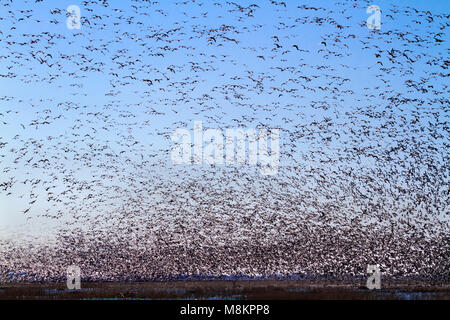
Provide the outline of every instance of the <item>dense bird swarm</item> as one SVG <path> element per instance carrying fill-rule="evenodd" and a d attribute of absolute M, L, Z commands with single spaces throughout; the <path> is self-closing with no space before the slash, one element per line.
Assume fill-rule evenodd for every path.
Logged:
<path fill-rule="evenodd" d="M 368 1 L 347 1 L 305 5 L 297 1 L 220 2 L 200 1 L 121 1 L 120 8 L 112 1 L 81 1 L 81 29 L 66 28 L 67 10 L 57 1 L 10 1 L 2 1 L 0 12 L 0 171 L 1 199 L 16 199 L 29 221 L 53 221 L 57 227 L 53 241 L 3 239 L 0 244 L 0 281 L 56 280 L 65 276 L 67 265 L 79 265 L 84 280 L 140 280 L 206 276 L 364 276 L 368 264 L 380 264 L 383 275 L 427 276 L 449 276 L 450 267 L 449 206 L 449 135 L 448 38 L 449 14 L 414 9 L 412 1 L 382 7 L 382 29 L 373 31 L 366 27 Z M 205 128 L 278 128 L 281 132 L 279 172 L 273 176 L 262 176 L 257 165 L 172 165 L 171 160 L 171 135 L 177 127 L 191 130 L 198 119 Z"/>

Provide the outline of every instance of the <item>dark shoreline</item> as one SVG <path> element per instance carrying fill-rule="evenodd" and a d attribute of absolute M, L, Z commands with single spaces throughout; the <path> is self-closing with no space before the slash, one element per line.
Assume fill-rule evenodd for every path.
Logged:
<path fill-rule="evenodd" d="M 450 300 L 450 284 L 448 280 L 441 283 L 407 279 L 384 279 L 381 290 L 368 290 L 365 286 L 365 280 L 353 280 L 330 281 L 318 280 L 222 280 L 150 282 L 82 282 L 81 290 L 75 291 L 68 290 L 65 282 L 51 283 L 6 283 L 0 284 L 0 300 L 71 300 L 96 299 L 129 300 L 182 300 L 186 299 L 215 300 L 307 300 L 311 299 L 326 300 L 431 300 Z"/>

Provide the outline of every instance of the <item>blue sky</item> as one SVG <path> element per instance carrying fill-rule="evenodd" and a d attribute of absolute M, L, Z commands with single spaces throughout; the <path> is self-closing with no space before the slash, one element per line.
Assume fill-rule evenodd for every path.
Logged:
<path fill-rule="evenodd" d="M 380 33 L 361 26 L 368 17 L 365 2 L 338 4 L 334 1 L 321 1 L 315 4 L 327 10 L 299 10 L 300 2 L 286 1 L 287 7 L 273 5 L 268 1 L 258 3 L 259 7 L 251 18 L 240 12 L 230 12 L 235 6 L 224 3 L 220 6 L 208 1 L 192 1 L 185 5 L 175 5 L 175 1 L 164 1 L 145 8 L 132 8 L 137 3 L 118 1 L 106 8 L 99 6 L 85 7 L 81 1 L 45 1 L 41 3 L 15 1 L 7 7 L 0 7 L 0 74 L 6 75 L 11 72 L 17 77 L 0 77 L 0 96 L 12 98 L 0 100 L 0 111 L 6 124 L 0 126 L 1 141 L 8 143 L 7 148 L 1 150 L 3 182 L 11 178 L 17 182 L 9 195 L 0 192 L 0 225 L 12 227 L 26 223 L 38 224 L 55 221 L 36 217 L 29 223 L 21 212 L 27 208 L 31 185 L 20 183 L 26 179 L 51 179 L 52 169 L 39 164 L 32 168 L 25 161 L 29 155 L 14 163 L 18 153 L 9 150 L 25 148 L 33 150 L 30 141 L 43 139 L 35 154 L 51 156 L 58 192 L 69 188 L 61 171 L 65 169 L 78 181 L 93 181 L 112 169 L 107 167 L 109 159 L 104 155 L 93 156 L 89 142 L 121 155 L 113 165 L 122 174 L 112 178 L 100 179 L 105 186 L 117 185 L 130 193 L 117 195 L 109 189 L 99 188 L 94 193 L 111 192 L 112 209 L 125 206 L 136 194 L 133 183 L 129 186 L 126 177 L 141 177 L 154 171 L 160 179 L 171 179 L 170 157 L 164 151 L 171 147 L 167 134 L 175 130 L 179 121 L 185 122 L 190 130 L 197 119 L 212 128 L 235 127 L 245 122 L 248 127 L 266 126 L 298 133 L 294 127 L 331 119 L 334 129 L 322 134 L 341 133 L 328 143 L 323 143 L 317 132 L 311 132 L 311 139 L 301 139 L 291 142 L 288 135 L 282 136 L 282 167 L 298 167 L 306 172 L 313 168 L 333 172 L 341 170 L 320 162 L 319 151 L 325 150 L 325 158 L 337 157 L 345 147 L 355 145 L 350 129 L 363 130 L 365 120 L 372 131 L 386 122 L 385 118 L 364 115 L 362 111 L 392 114 L 394 121 L 402 118 L 411 119 L 419 113 L 421 127 L 432 129 L 434 122 L 448 122 L 448 109 L 435 101 L 416 110 L 411 104 L 390 108 L 386 97 L 393 96 L 431 100 L 435 98 L 448 99 L 448 81 L 443 77 L 428 78 L 431 72 L 448 72 L 442 69 L 442 60 L 448 58 L 448 31 L 443 30 L 443 44 L 410 43 L 395 36 L 396 31 L 414 33 L 424 40 L 443 26 L 436 21 L 418 24 L 426 18 L 406 6 L 442 15 L 450 12 L 448 1 L 395 1 L 375 1 L 382 11 Z M 71 4 L 80 5 L 82 16 L 90 19 L 90 26 L 84 19 L 80 30 L 67 30 L 65 14 L 50 14 L 51 10 L 64 9 Z M 359 146 L 383 150 L 399 142 L 394 137 L 375 135 L 360 139 Z M 30 211 L 33 217 L 46 209 L 55 212 L 62 205 L 47 200 L 45 186 L 39 184 L 37 201 Z M 353 167 L 369 171 L 378 167 L 373 158 L 338 161 L 338 168 Z M 418 82 L 424 78 L 442 94 L 413 92 L 404 84 L 408 78 Z M 386 52 L 392 50 L 407 51 L 410 57 L 420 57 L 417 63 L 409 64 L 402 58 L 403 66 L 389 62 Z M 436 146 L 435 162 L 443 166 L 448 153 L 443 144 L 448 133 L 426 142 Z M 57 36 L 50 43 L 42 41 L 32 46 L 19 44 L 33 38 L 25 35 L 40 34 L 45 39 L 44 31 Z M 316 16 L 334 20 L 346 27 L 342 31 L 331 24 L 302 23 Z M 137 172 L 135 167 L 142 159 L 162 162 L 160 166 Z M 230 84 L 243 86 L 233 89 L 245 97 L 244 101 L 220 91 Z M 39 63 L 30 53 L 60 63 L 60 68 Z M 181 27 L 169 37 L 171 43 L 150 36 Z M 226 34 L 240 43 L 220 39 L 220 26 L 233 26 Z M 53 120 L 50 125 L 31 125 L 34 120 L 42 120 L 49 114 Z M 89 191 L 78 192 L 74 205 L 89 206 L 81 200 Z M 343 56 L 324 55 L 322 42 L 326 37 L 327 49 Z M 412 138 L 415 131 L 406 131 L 398 124 L 389 125 Z M 339 97 L 333 98 L 330 89 L 322 90 L 318 87 L 338 87 Z M 258 91 L 249 75 L 254 79 L 262 78 L 263 90 Z M 139 58 L 135 65 L 118 68 L 118 62 L 125 63 Z M 292 94 L 285 91 L 280 97 L 274 88 L 293 89 Z M 209 30 L 215 41 L 195 30 Z M 132 24 L 117 18 L 135 16 Z M 441 59 L 436 65 L 425 64 L 432 58 Z M 375 57 L 375 45 L 383 52 L 380 58 Z M 142 79 L 153 79 L 154 85 L 149 87 Z M 160 116 L 148 113 L 153 109 L 165 114 Z M 275 34 L 279 39 L 280 49 L 275 49 Z M 290 176 L 291 171 L 281 171 L 280 177 Z M 245 8 L 252 1 L 237 1 Z M 91 160 L 76 157 L 77 153 L 87 155 Z M 20 10 L 33 10 L 30 18 Z M 305 89 L 301 84 L 316 88 L 315 92 Z M 163 57 L 150 55 L 162 51 L 166 52 Z M 164 46 L 178 49 L 172 52 L 164 50 Z M 306 52 L 298 52 L 292 45 L 297 45 Z M 306 82 L 300 76 L 317 78 Z M 243 117 L 254 117 L 254 121 L 243 121 Z M 196 84 L 179 85 L 196 79 Z M 392 68 L 388 75 L 380 68 Z M 71 128 L 80 124 L 84 126 L 76 130 Z M 103 18 L 93 20 L 94 15 Z M 61 57 L 74 56 L 69 60 Z M 327 108 L 316 107 L 325 104 Z"/>

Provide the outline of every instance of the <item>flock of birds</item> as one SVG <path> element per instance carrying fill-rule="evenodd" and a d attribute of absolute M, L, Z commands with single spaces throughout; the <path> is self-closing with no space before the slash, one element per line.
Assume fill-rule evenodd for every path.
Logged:
<path fill-rule="evenodd" d="M 26 215 L 29 224 L 45 222 L 55 225 L 53 240 L 1 238 L 0 243 L 0 281 L 50 281 L 64 278 L 68 265 L 79 265 L 84 280 L 115 281 L 229 276 L 271 277 L 301 275 L 364 276 L 368 264 L 380 264 L 383 276 L 450 276 L 449 175 L 449 131 L 448 40 L 449 14 L 414 8 L 412 2 L 384 5 L 381 30 L 371 30 L 366 26 L 368 1 L 327 1 L 320 5 L 304 5 L 297 1 L 241 1 L 211 2 L 202 0 L 113 2 L 105 0 L 81 0 L 81 29 L 68 29 L 65 22 L 69 15 L 57 2 L 8 0 L 0 5 L 0 200 L 15 202 L 16 214 Z M 262 176 L 257 167 L 242 165 L 173 165 L 170 161 L 172 131 L 178 128 L 192 129 L 194 121 L 202 120 L 204 128 L 278 128 L 281 132 L 281 159 L 277 176 Z"/>

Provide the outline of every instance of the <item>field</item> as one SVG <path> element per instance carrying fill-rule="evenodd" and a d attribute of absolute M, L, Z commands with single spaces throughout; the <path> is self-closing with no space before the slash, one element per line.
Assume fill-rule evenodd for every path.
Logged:
<path fill-rule="evenodd" d="M 365 286 L 365 279 L 358 279 L 333 281 L 320 279 L 321 280 L 234 280 L 188 281 L 154 282 L 135 282 L 125 283 L 109 282 L 105 283 L 91 282 L 81 283 L 81 290 L 68 290 L 65 283 L 6 283 L 0 285 L 0 300 L 34 299 L 54 300 L 104 299 L 121 300 L 164 300 L 173 299 L 240 300 L 263 300 L 267 299 L 282 300 L 295 300 L 322 299 L 333 300 L 338 299 L 349 300 L 353 299 L 362 300 L 372 299 L 381 300 L 450 300 L 450 284 L 448 280 L 435 283 L 429 280 L 405 279 L 383 279 L 381 290 L 368 290 Z"/>

